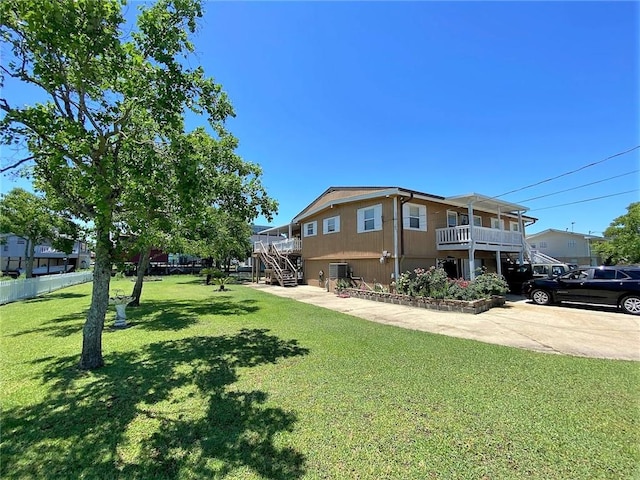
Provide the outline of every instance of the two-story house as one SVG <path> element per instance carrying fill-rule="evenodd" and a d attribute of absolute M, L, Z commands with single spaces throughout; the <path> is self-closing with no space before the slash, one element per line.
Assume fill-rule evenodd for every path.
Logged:
<path fill-rule="evenodd" d="M 403 272 L 434 266 L 442 266 L 452 278 L 474 278 L 479 268 L 500 273 L 502 261 L 507 257 L 522 262 L 527 254 L 527 246 L 523 234 L 526 226 L 536 220 L 525 216 L 526 207 L 475 193 L 452 197 L 444 197 L 397 187 L 330 187 L 294 218 L 288 226 L 288 240 L 283 242 L 283 249 L 274 243 L 268 250 L 257 244 L 255 250 L 268 266 L 283 270 L 302 269 L 302 283 L 321 286 L 345 275 L 362 279 L 370 284 L 377 283 L 387 286 Z M 278 267 L 275 260 L 285 257 L 289 253 L 299 254 L 295 262 Z"/>
<path fill-rule="evenodd" d="M 35 246 L 33 269 L 33 275 L 42 275 L 52 273 L 56 273 L 90 267 L 91 263 L 91 252 L 86 241 L 76 241 L 71 252 L 67 253 L 57 250 L 48 242 L 43 242 Z M 10 234 L 3 235 L 0 244 L 0 269 L 5 272 L 25 271 L 26 267 L 27 242 L 24 238 Z"/>
<path fill-rule="evenodd" d="M 587 265 L 600 265 L 602 261 L 592 248 L 593 244 L 605 240 L 603 237 L 599 236 L 553 229 L 548 229 L 535 234 L 527 235 L 527 240 L 532 250 L 540 252 L 568 264 Z"/>

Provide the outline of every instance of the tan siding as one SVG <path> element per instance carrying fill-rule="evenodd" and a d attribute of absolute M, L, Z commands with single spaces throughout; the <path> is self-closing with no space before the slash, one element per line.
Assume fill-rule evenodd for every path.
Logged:
<path fill-rule="evenodd" d="M 436 258 L 409 258 L 405 257 L 400 263 L 399 273 L 401 274 L 408 271 L 411 272 L 416 269 L 419 268 L 427 269 L 433 266 L 436 266 Z"/>
<path fill-rule="evenodd" d="M 386 285 L 390 282 L 391 274 L 393 270 L 393 258 L 388 259 L 384 264 L 380 264 L 379 260 L 384 249 L 393 254 L 393 198 L 383 198 L 340 205 L 319 214 L 307 218 L 304 222 L 313 221 L 318 221 L 318 235 L 310 237 L 303 237 L 303 256 L 305 260 L 305 281 L 311 285 L 318 284 L 318 273 L 321 269 L 328 274 L 330 262 L 344 262 L 349 263 L 354 276 L 363 277 L 368 284 L 377 281 Z M 382 230 L 364 233 L 357 233 L 357 210 L 362 208 L 382 204 Z M 340 215 L 340 232 L 328 234 L 322 234 L 322 225 L 323 219 Z"/>
<path fill-rule="evenodd" d="M 391 281 L 391 275 L 393 272 L 393 261 L 390 260 L 381 265 L 379 261 L 351 259 L 345 262 L 349 264 L 349 269 L 354 277 L 358 277 L 365 281 L 371 288 L 377 282 L 387 287 Z M 304 265 L 305 277 L 305 283 L 314 286 L 325 288 L 324 281 L 328 280 L 328 276 L 330 267 L 329 264 L 333 261 L 313 260 L 306 260 Z M 320 270 L 325 274 L 321 283 L 319 274 Z M 335 287 L 335 281 L 331 280 L 331 292 Z"/>
<path fill-rule="evenodd" d="M 332 202 L 362 195 L 372 194 L 378 191 L 385 189 L 386 188 L 350 188 L 338 189 L 328 192 L 317 199 L 300 213 L 299 215 L 303 215 L 308 212 L 314 211 L 314 210 L 326 207 L 328 208 Z"/>
<path fill-rule="evenodd" d="M 304 223 L 316 220 L 318 233 L 312 237 L 302 237 L 305 283 L 325 288 L 318 275 L 321 269 L 328 277 L 330 263 L 339 262 L 348 263 L 355 277 L 361 277 L 371 286 L 375 281 L 388 286 L 392 280 L 391 275 L 394 270 L 394 197 L 382 197 L 344 203 L 332 203 L 348 198 L 375 193 L 387 188 L 349 188 L 330 191 L 314 202 L 305 211 L 313 211 L 323 206 L 327 208 L 304 219 Z M 467 250 L 438 251 L 436 244 L 436 229 L 447 227 L 447 211 L 456 211 L 459 216 L 468 214 L 467 208 L 450 206 L 436 201 L 412 198 L 409 203 L 427 206 L 427 231 L 403 230 L 402 225 L 402 203 L 398 198 L 396 213 L 398 232 L 398 264 L 400 273 L 418 268 L 428 268 L 436 265 L 448 257 L 457 260 L 469 258 Z M 357 209 L 382 204 L 382 230 L 357 234 Z M 476 250 L 476 267 L 483 265 L 490 271 L 496 271 L 496 257 L 494 252 Z M 323 234 L 323 219 L 340 215 L 340 232 Z M 482 227 L 490 227 L 490 218 L 497 217 L 497 213 L 473 211 L 482 218 Z M 381 264 L 379 260 L 385 249 L 393 255 Z M 502 215 L 508 230 L 509 220 L 516 218 Z M 329 289 L 335 288 L 333 282 Z"/>

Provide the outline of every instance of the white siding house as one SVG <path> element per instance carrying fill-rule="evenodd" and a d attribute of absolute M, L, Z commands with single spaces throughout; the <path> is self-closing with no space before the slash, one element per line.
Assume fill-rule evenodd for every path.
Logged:
<path fill-rule="evenodd" d="M 76 241 L 71 253 L 67 253 L 54 249 L 48 241 L 35 246 L 34 261 L 34 274 L 41 274 L 54 273 L 62 271 L 66 265 L 67 269 L 72 268 L 76 270 L 90 267 L 91 263 L 91 253 L 87 243 L 83 241 Z M 26 255 L 25 257 L 27 243 L 25 239 L 15 235 L 10 234 L 3 235 L 0 244 L 0 270 L 5 271 L 13 271 L 18 270 L 23 272 L 26 268 Z"/>
<path fill-rule="evenodd" d="M 527 235 L 527 240 L 532 250 L 540 252 L 568 264 L 589 265 L 598 265 L 603 262 L 592 249 L 593 244 L 597 242 L 604 241 L 603 237 L 598 236 L 553 229 L 548 229 L 538 233 Z"/>

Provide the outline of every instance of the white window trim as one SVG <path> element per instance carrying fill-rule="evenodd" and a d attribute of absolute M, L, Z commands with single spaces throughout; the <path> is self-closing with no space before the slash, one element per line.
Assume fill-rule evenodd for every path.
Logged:
<path fill-rule="evenodd" d="M 510 231 L 517 232 L 521 231 L 520 230 L 519 226 L 519 222 L 515 221 L 510 221 Z"/>
<path fill-rule="evenodd" d="M 327 235 L 328 234 L 340 233 L 340 217 L 339 215 L 337 216 L 330 217 L 323 219 L 323 234 Z M 329 224 L 330 220 L 334 220 L 334 224 L 335 228 L 333 231 L 329 231 Z"/>
<path fill-rule="evenodd" d="M 382 204 L 377 204 L 357 209 L 357 233 L 365 233 L 382 230 Z M 374 210 L 374 229 L 365 230 L 365 221 L 364 216 L 365 212 L 372 209 Z"/>
<path fill-rule="evenodd" d="M 303 225 L 303 237 L 307 237 L 316 236 L 317 234 L 317 221 L 311 221 L 313 222 L 308 222 Z M 311 225 L 313 230 L 313 232 L 312 233 L 308 233 L 308 226 Z"/>
<path fill-rule="evenodd" d="M 458 226 L 458 213 L 454 211 L 450 210 L 447 210 L 447 219 L 446 217 L 447 226 L 448 228 L 456 226 Z M 450 217 L 451 216 L 455 216 L 455 225 L 450 225 L 449 221 Z"/>
<path fill-rule="evenodd" d="M 492 217 L 491 220 L 491 228 L 503 230 L 505 229 L 504 219 L 500 218 L 499 221 L 499 227 L 495 227 L 494 225 L 498 223 L 498 218 L 496 217 Z"/>
<path fill-rule="evenodd" d="M 407 230 L 420 231 L 427 231 L 427 209 L 426 205 L 417 204 L 411 203 L 405 203 L 403 206 L 403 228 Z M 410 226 L 411 222 L 410 223 L 411 218 L 415 218 L 410 215 L 410 211 L 411 207 L 418 207 L 418 218 L 419 224 L 418 228 Z"/>
<path fill-rule="evenodd" d="M 478 215 L 474 215 L 473 218 L 473 225 L 478 227 L 482 227 L 482 217 Z"/>

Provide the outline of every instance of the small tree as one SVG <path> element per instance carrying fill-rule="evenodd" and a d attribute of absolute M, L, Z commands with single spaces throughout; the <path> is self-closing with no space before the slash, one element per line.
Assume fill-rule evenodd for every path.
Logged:
<path fill-rule="evenodd" d="M 631 264 L 640 263 L 640 202 L 631 203 L 627 208 L 627 213 L 614 219 L 604 233 L 606 241 L 593 245 L 593 249 L 609 264 Z"/>

